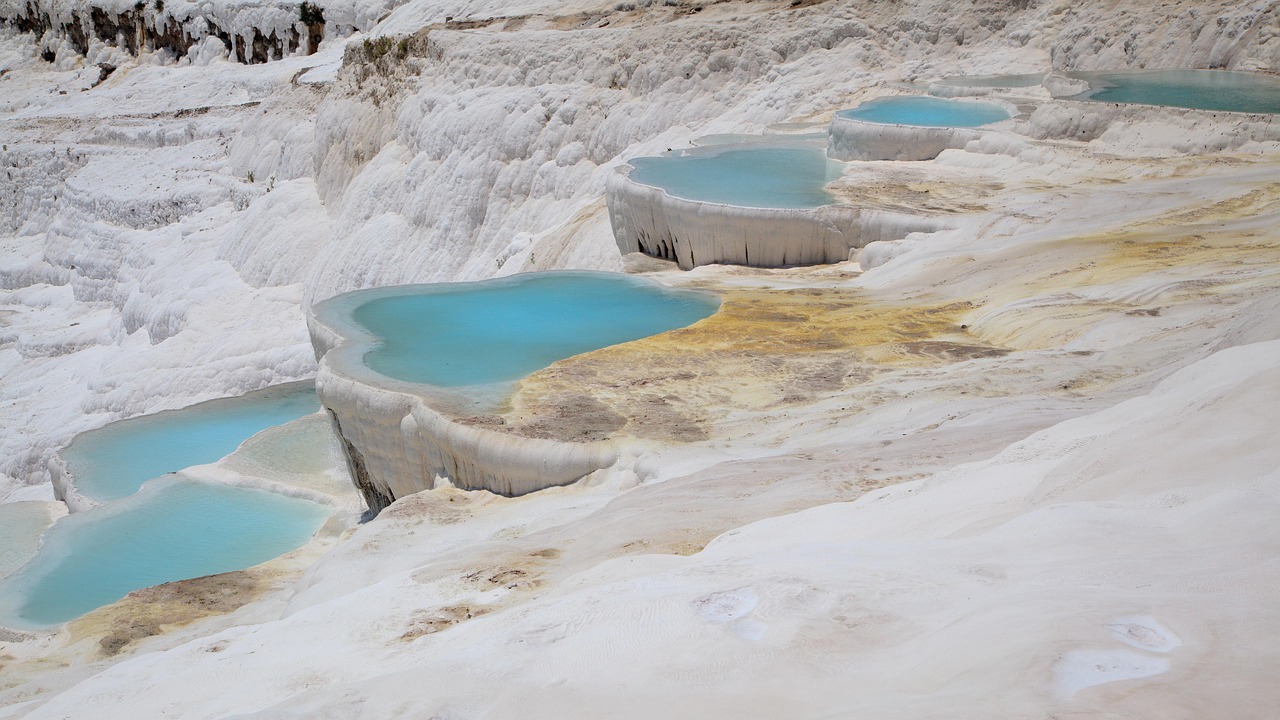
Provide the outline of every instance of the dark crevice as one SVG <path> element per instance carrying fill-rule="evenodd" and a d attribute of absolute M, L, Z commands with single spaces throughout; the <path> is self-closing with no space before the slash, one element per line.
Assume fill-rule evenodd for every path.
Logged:
<path fill-rule="evenodd" d="M 344 455 L 353 484 L 361 493 L 365 500 L 369 510 L 362 518 L 362 522 L 371 519 L 396 500 L 390 493 L 375 485 L 370 478 L 362 453 L 346 439 L 342 431 L 340 422 L 335 412 L 329 409 L 328 413 L 331 419 L 335 432 L 342 444 Z"/>

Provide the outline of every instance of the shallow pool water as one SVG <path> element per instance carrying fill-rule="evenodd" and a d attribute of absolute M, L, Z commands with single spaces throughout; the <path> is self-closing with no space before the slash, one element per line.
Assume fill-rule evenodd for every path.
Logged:
<path fill-rule="evenodd" d="M 181 409 L 123 420 L 80 435 L 61 454 L 81 493 L 97 500 L 110 500 L 124 497 L 136 492 L 143 482 L 190 466 L 214 462 L 234 451 L 242 442 L 259 431 L 318 411 L 321 406 L 310 383 L 292 383 L 238 397 L 215 400 Z"/>
<path fill-rule="evenodd" d="M 10 574 L 34 556 L 39 546 L 41 535 L 52 522 L 48 502 L 15 502 L 0 504 L 0 578 Z"/>
<path fill-rule="evenodd" d="M 342 450 L 327 414 L 316 413 L 258 433 L 241 445 L 236 451 L 219 462 L 219 467 L 242 476 L 320 492 L 336 499 L 351 497 L 358 492 L 348 476 Z"/>
<path fill-rule="evenodd" d="M 686 326 L 713 313 L 720 304 L 714 296 L 700 292 L 674 290 L 643 280 L 608 273 L 560 272 L 525 274 L 483 282 L 411 286 L 379 290 L 355 296 L 351 318 L 379 341 L 364 356 L 364 363 L 377 373 L 399 380 L 449 387 L 469 386 L 515 380 L 563 358 Z"/>
<path fill-rule="evenodd" d="M 811 208 L 832 204 L 835 200 L 823 187 L 840 176 L 843 164 L 828 159 L 822 147 L 815 145 L 791 147 L 745 147 L 687 154 L 677 154 L 632 159 L 629 178 L 638 183 L 662 188 L 671 196 L 692 200 L 756 208 Z"/>
<path fill-rule="evenodd" d="M 929 127 L 977 127 L 1007 119 L 1011 114 L 1001 106 L 989 103 L 961 101 L 922 96 L 903 96 L 877 99 L 862 103 L 858 108 L 838 112 L 838 116 L 870 123 L 894 124 Z"/>
<path fill-rule="evenodd" d="M 1198 109 L 1258 113 L 1280 113 L 1280 78 L 1241 72 L 1214 70 L 1155 70 L 1130 72 L 1068 72 L 1071 77 L 1087 80 L 1091 86 L 1091 91 L 1074 98 L 1101 102 L 1130 103 Z"/>
<path fill-rule="evenodd" d="M 0 624 L 37 628 L 64 622 L 122 597 L 130 591 L 163 583 L 251 567 L 305 544 L 331 512 L 326 506 L 263 491 L 167 477 L 152 483 L 132 497 L 63 518 L 46 532 L 42 547 L 28 564 L 0 584 Z"/>

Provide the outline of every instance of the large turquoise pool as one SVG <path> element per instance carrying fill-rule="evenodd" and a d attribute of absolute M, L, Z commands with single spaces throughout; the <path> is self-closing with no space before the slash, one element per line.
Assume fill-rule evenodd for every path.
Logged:
<path fill-rule="evenodd" d="M 75 480 L 77 489 L 86 496 L 100 500 L 118 499 L 134 493 L 146 481 L 190 466 L 214 462 L 231 453 L 245 440 L 259 431 L 319 411 L 319 403 L 311 383 L 292 383 L 239 397 L 216 400 L 181 409 L 123 420 L 80 435 L 61 454 Z"/>
<path fill-rule="evenodd" d="M 1092 90 L 1074 98 L 1102 102 L 1128 103 L 1250 113 L 1280 113 L 1280 78 L 1249 73 L 1215 70 L 1154 70 L 1125 72 L 1072 72 L 1067 75 L 1089 81 Z"/>
<path fill-rule="evenodd" d="M 904 125 L 928 127 L 949 127 L 968 128 L 977 127 L 1007 119 L 1012 115 L 1001 106 L 989 103 L 950 100 L 924 96 L 902 96 L 876 99 L 863 103 L 856 108 L 838 112 L 837 116 L 871 123 Z"/>
<path fill-rule="evenodd" d="M 743 147 L 685 154 L 676 154 L 632 159 L 629 178 L 638 183 L 661 188 L 674 197 L 706 202 L 758 208 L 811 208 L 832 204 L 835 200 L 823 187 L 840 176 L 843 164 L 828 159 L 821 146 Z"/>
<path fill-rule="evenodd" d="M 707 293 L 669 289 L 648 281 L 610 273 L 552 272 L 525 274 L 482 282 L 408 286 L 367 291 L 337 298 L 344 303 L 355 302 L 350 317 L 377 341 L 364 356 L 364 363 L 375 372 L 397 380 L 449 387 L 480 385 L 518 379 L 563 358 L 683 327 L 714 313 L 720 303 Z"/>
<path fill-rule="evenodd" d="M 119 599 L 130 591 L 172 581 L 242 569 L 265 561 L 305 544 L 330 514 L 329 507 L 264 491 L 166 477 L 151 483 L 132 497 L 63 518 L 45 533 L 44 542 L 32 560 L 0 584 L 0 625 L 39 627 L 61 623 Z"/>

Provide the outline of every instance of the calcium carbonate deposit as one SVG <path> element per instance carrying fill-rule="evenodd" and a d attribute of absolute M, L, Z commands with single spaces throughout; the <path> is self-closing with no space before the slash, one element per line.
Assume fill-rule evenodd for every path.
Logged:
<path fill-rule="evenodd" d="M 1280 443 L 1280 93 L 1280 7 L 1274 0 L 1048 1 L 441 0 L 0 0 L 0 718 L 1033 718 L 1270 719 L 1280 705 Z M 700 321 L 528 366 L 484 397 L 454 388 L 425 405 L 399 392 L 358 392 L 318 354 L 332 338 L 308 319 L 322 302 L 348 291 L 488 279 L 563 269 L 620 272 L 720 299 Z M 172 410 L 312 381 L 328 409 L 278 417 L 166 476 L 125 458 L 141 492 L 100 502 L 71 491 L 63 451 L 84 432 L 161 423 Z M 730 142 L 804 146 L 840 161 L 799 210 L 753 183 L 753 204 L 676 197 L 627 177 L 642 158 L 717 155 Z M 901 95 L 990 104 L 1009 116 L 978 127 L 848 126 L 838 112 Z M 165 455 L 168 435 L 142 433 L 137 447 Z M 740 188 L 731 163 L 713 190 Z M 223 544 L 216 519 L 247 542 Z"/>

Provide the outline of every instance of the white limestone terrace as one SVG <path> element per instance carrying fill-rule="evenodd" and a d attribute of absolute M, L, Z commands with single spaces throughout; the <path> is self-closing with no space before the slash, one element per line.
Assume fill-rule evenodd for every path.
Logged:
<path fill-rule="evenodd" d="M 711 314 L 719 303 L 710 294 L 673 291 L 644 280 L 614 274 L 565 272 L 550 274 L 528 274 L 477 283 L 396 286 L 344 294 L 312 306 L 307 320 L 319 365 L 316 390 L 343 445 L 351 478 L 375 514 L 397 499 L 442 486 L 514 496 L 575 482 L 616 462 L 621 441 L 600 426 L 570 435 L 527 436 L 494 414 L 523 374 L 538 370 L 541 363 L 673 329 Z M 356 314 L 379 304 L 395 307 L 392 320 L 371 326 Z M 392 369 L 369 362 L 380 353 L 395 356 Z M 470 320 L 486 322 L 487 327 L 456 327 Z M 502 302 L 522 305 L 515 311 L 498 308 Z M 395 341 L 403 344 L 385 353 L 380 348 Z M 411 338 L 386 337 L 388 331 Z"/>
<path fill-rule="evenodd" d="M 636 252 L 671 261 L 686 270 L 706 264 L 731 264 L 760 267 L 781 267 L 835 263 L 849 260 L 853 252 L 871 242 L 899 239 L 913 232 L 935 232 L 949 226 L 946 220 L 922 214 L 856 207 L 817 189 L 823 174 L 803 179 L 811 188 L 771 188 L 766 160 L 754 156 L 764 152 L 805 153 L 807 143 L 764 138 L 733 145 L 715 145 L 684 151 L 680 158 L 643 158 L 652 162 L 678 162 L 701 159 L 716 162 L 718 158 L 738 154 L 748 158 L 733 173 L 722 172 L 703 180 L 691 179 L 703 171 L 694 164 L 681 171 L 687 186 L 741 183 L 740 176 L 763 172 L 766 176 L 753 191 L 712 188 L 715 200 L 709 200 L 705 190 L 687 195 L 662 184 L 636 181 L 635 159 L 607 179 L 605 194 L 615 242 L 623 255 Z"/>
<path fill-rule="evenodd" d="M 396 499 L 445 484 L 513 496 L 574 482 L 595 471 L 613 464 L 619 454 L 615 442 L 572 443 L 536 438 L 526 438 L 485 428 L 467 426 L 433 406 L 440 404 L 439 393 L 433 403 L 430 388 L 380 375 L 367 368 L 362 358 L 375 339 L 352 321 L 343 306 L 330 303 L 313 306 L 308 322 L 319 365 L 315 389 L 333 422 L 334 430 L 342 442 L 349 474 L 372 512 L 377 513 Z"/>
<path fill-rule="evenodd" d="M 929 123 L 917 123 L 910 120 L 894 121 L 890 120 L 874 121 L 851 115 L 874 103 L 889 103 L 918 99 L 912 96 L 890 96 L 869 102 L 852 111 L 836 112 L 828 128 L 828 155 L 836 160 L 855 161 L 917 161 L 932 160 L 946 149 L 963 149 L 971 142 L 980 140 L 986 133 L 999 132 L 1013 124 L 1007 120 L 1017 114 L 1017 108 L 1002 100 L 969 101 L 965 100 L 946 100 L 924 97 L 917 98 L 925 102 L 952 104 L 990 115 L 991 108 L 1006 113 L 1006 119 L 991 118 L 977 127 L 972 124 L 957 126 Z M 923 111 L 912 115 L 927 115 Z M 964 114 L 962 110 L 954 114 Z"/>

